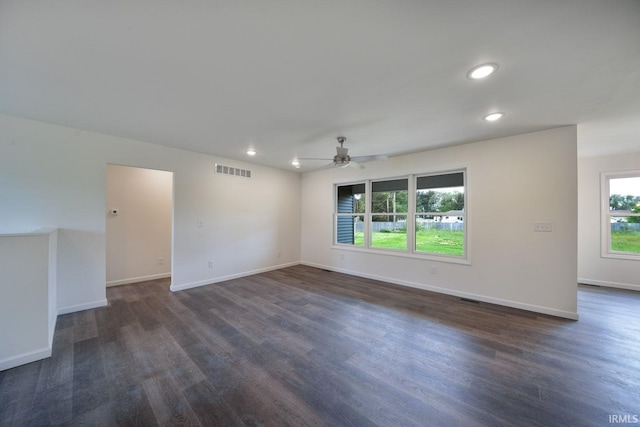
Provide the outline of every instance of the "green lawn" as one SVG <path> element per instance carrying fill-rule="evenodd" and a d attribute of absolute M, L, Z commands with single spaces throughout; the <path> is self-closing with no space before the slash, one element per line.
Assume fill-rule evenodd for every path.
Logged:
<path fill-rule="evenodd" d="M 621 252 L 640 253 L 640 233 L 636 232 L 613 231 L 611 234 L 611 250 Z"/>
<path fill-rule="evenodd" d="M 433 230 L 419 230 L 416 236 L 416 247 L 417 251 L 462 256 L 464 253 L 464 235 L 463 231 Z M 372 236 L 372 247 L 377 248 L 382 248 L 407 249 L 406 245 L 406 230 L 393 232 L 374 232 Z M 355 240 L 354 244 L 357 246 L 363 246 L 363 232 L 358 232 L 355 236 Z"/>
<path fill-rule="evenodd" d="M 463 242 L 463 231 L 434 230 L 420 230 L 416 236 L 417 251 L 462 256 L 464 251 Z M 619 252 L 640 253 L 640 233 L 628 232 L 611 232 L 611 250 Z M 404 230 L 393 232 L 379 232 L 373 233 L 372 240 L 372 247 L 383 248 L 406 249 L 406 233 Z M 355 239 L 354 245 L 358 246 L 363 246 L 363 232 L 356 232 Z"/>

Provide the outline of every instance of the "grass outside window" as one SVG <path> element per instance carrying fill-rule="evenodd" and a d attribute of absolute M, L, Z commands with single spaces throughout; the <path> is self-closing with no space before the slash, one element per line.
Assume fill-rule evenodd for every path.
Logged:
<path fill-rule="evenodd" d="M 640 254 L 640 232 L 616 231 L 611 231 L 611 251 Z"/>
<path fill-rule="evenodd" d="M 429 229 L 424 230 L 419 230 L 416 234 L 416 250 L 422 252 L 434 253 L 448 255 L 462 256 L 464 253 L 464 231 L 456 231 Z M 377 242 L 377 247 L 396 249 L 406 249 L 406 229 L 401 231 L 381 232 L 374 232 L 372 235 L 372 241 Z M 356 232 L 355 237 L 355 246 L 361 246 L 364 244 L 364 237 L 362 232 Z"/>

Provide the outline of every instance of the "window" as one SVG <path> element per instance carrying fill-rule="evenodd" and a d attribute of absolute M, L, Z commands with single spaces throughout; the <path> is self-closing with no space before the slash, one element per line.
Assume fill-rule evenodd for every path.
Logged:
<path fill-rule="evenodd" d="M 336 231 L 336 243 L 345 244 L 363 246 L 364 242 L 363 234 L 365 205 L 365 183 L 345 185 L 337 187 L 336 223 L 335 227 Z"/>
<path fill-rule="evenodd" d="M 371 239 L 370 246 L 373 248 L 383 248 L 407 250 L 407 218 L 408 208 L 407 204 L 408 200 L 408 178 L 384 181 L 375 181 L 371 184 L 370 233 Z"/>
<path fill-rule="evenodd" d="M 464 176 L 462 172 L 448 174 L 421 176 L 417 178 L 416 193 L 415 238 L 415 248 L 416 252 L 422 252 L 461 256 L 465 254 L 464 234 L 465 214 Z"/>
<path fill-rule="evenodd" d="M 335 232 L 334 239 L 335 245 L 346 245 L 372 251 L 390 251 L 402 255 L 424 257 L 446 257 L 454 262 L 467 262 L 466 226 L 467 218 L 465 183 L 465 169 L 446 173 L 415 175 L 383 180 L 369 180 L 357 183 L 336 185 Z"/>
<path fill-rule="evenodd" d="M 601 228 L 602 240 L 601 253 L 603 257 L 609 257 L 627 259 L 640 259 L 640 171 L 631 171 L 629 172 L 603 173 L 601 177 L 602 211 L 602 224 Z"/>

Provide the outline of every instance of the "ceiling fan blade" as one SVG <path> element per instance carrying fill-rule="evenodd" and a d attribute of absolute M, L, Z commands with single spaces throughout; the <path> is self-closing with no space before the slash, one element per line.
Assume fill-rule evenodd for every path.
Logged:
<path fill-rule="evenodd" d="M 359 156 L 351 157 L 351 159 L 362 163 L 362 162 L 366 162 L 380 160 L 384 160 L 388 159 L 388 155 L 371 155 L 369 156 Z"/>
<path fill-rule="evenodd" d="M 315 160 L 330 161 L 334 159 L 328 158 L 306 158 L 300 157 L 296 159 L 299 160 Z"/>
<path fill-rule="evenodd" d="M 352 167 L 358 169 L 363 169 L 365 166 L 359 163 L 352 160 L 351 160 L 348 165 L 350 167 Z"/>
<path fill-rule="evenodd" d="M 323 165 L 323 166 L 319 168 L 319 170 L 326 169 L 330 169 L 335 167 L 335 164 L 333 163 L 328 163 L 330 164 Z"/>

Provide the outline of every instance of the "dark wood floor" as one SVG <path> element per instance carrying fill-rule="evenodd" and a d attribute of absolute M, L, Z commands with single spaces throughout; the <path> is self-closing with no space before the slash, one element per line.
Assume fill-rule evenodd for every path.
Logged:
<path fill-rule="evenodd" d="M 0 425 L 88 424 L 93 425 L 344 425 L 363 426 L 538 425 L 543 426 L 608 425 L 612 415 L 640 415 L 640 293 L 581 286 L 579 293 L 580 322 L 575 322 L 482 303 L 465 302 L 453 297 L 405 288 L 302 266 L 298 266 L 176 293 L 168 292 L 168 281 L 153 281 L 107 289 L 108 307 L 59 316 L 52 358 L 0 372 Z"/>

